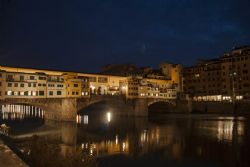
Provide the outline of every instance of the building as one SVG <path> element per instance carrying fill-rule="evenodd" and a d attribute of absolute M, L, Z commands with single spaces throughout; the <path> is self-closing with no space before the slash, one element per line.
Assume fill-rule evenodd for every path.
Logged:
<path fill-rule="evenodd" d="M 49 97 L 54 98 L 58 98 L 62 97 L 61 98 L 66 96 L 66 90 L 65 92 L 66 84 L 63 76 L 55 75 L 50 75 L 46 77 L 45 73 L 43 76 L 40 76 L 41 81 L 43 81 L 43 83 L 39 84 L 39 86 L 42 85 L 46 84 L 47 86 L 47 91 L 46 89 L 44 90 L 46 93 L 47 94 L 46 97 L 51 98 Z"/>
<path fill-rule="evenodd" d="M 143 72 L 138 73 L 138 71 L 137 71 L 133 74 L 132 74 L 125 79 L 120 81 L 120 93 L 125 96 L 126 96 L 127 99 L 142 98 L 157 98 L 176 99 L 179 92 L 182 92 L 182 76 L 181 74 L 182 70 L 182 66 L 177 64 L 172 64 L 164 62 L 160 64 L 160 69 L 158 70 L 154 70 L 144 69 Z"/>
<path fill-rule="evenodd" d="M 125 96 L 127 99 L 144 98 L 159 98 L 172 99 L 176 99 L 177 95 L 177 90 L 171 87 L 169 87 L 169 84 L 173 82 L 170 80 L 161 80 L 145 78 L 131 77 L 129 77 L 125 80 L 121 81 L 120 86 L 121 84 L 120 90 L 121 94 Z"/>
<path fill-rule="evenodd" d="M 77 74 L 69 74 L 65 73 L 61 74 L 57 73 L 46 73 L 46 71 L 37 70 L 33 69 L 18 69 L 14 70 L 14 68 L 1 68 L 0 75 L 0 99 L 9 98 L 54 98 L 77 97 L 89 97 L 89 82 L 87 77 L 78 77 Z"/>
<path fill-rule="evenodd" d="M 229 52 L 220 57 L 215 59 L 205 60 L 201 60 L 195 65 L 190 67 L 184 68 L 183 73 L 184 92 L 190 94 L 194 100 L 202 100 L 217 101 L 226 100 L 230 101 L 244 99 L 248 99 L 250 96 L 250 86 L 249 82 L 250 76 L 250 46 L 243 46 L 245 47 L 234 48 Z"/>
<path fill-rule="evenodd" d="M 21 80 L 24 80 L 24 87 L 19 87 L 21 86 L 16 87 L 16 90 L 23 89 L 23 91 L 35 91 L 39 98 L 55 97 L 77 97 L 79 96 L 88 97 L 92 94 L 109 95 L 115 95 L 119 94 L 119 81 L 126 78 L 121 76 L 116 76 L 97 74 L 92 74 L 71 72 L 59 71 L 55 71 L 35 69 L 21 68 L 10 67 L 0 66 L 0 82 L 1 94 L 0 98 L 5 98 L 5 89 L 9 80 L 11 83 L 15 81 L 20 82 L 19 75 L 23 75 L 25 77 Z M 34 90 L 32 90 L 33 86 L 28 87 L 28 82 L 32 83 L 36 83 L 35 86 L 36 86 Z M 14 81 L 11 81 L 13 78 L 6 78 L 6 74 L 10 74 L 13 73 Z M 15 91 L 13 85 L 9 91 Z M 20 96 L 13 96 L 9 95 L 8 98 L 12 97 L 17 98 Z M 28 79 L 31 75 L 32 80 Z"/>
<path fill-rule="evenodd" d="M 93 95 L 120 95 L 121 93 L 127 97 L 125 98 L 146 98 L 151 97 L 157 98 L 161 97 L 176 98 L 177 92 L 181 91 L 181 85 L 180 78 L 181 66 L 167 63 L 162 63 L 163 66 L 167 66 L 167 69 L 153 70 L 149 68 L 142 68 L 130 73 L 126 76 L 121 76 L 102 74 L 93 74 L 73 72 L 57 71 L 44 70 L 36 69 L 20 68 L 0 66 L 0 99 L 9 98 L 67 98 L 74 98 L 78 97 L 87 98 Z"/>

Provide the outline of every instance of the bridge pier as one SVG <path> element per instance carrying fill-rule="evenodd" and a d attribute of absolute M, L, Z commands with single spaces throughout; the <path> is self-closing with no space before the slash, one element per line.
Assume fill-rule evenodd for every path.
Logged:
<path fill-rule="evenodd" d="M 65 98 L 63 99 L 59 99 L 61 100 L 56 103 L 53 103 L 45 104 L 47 109 L 46 110 L 45 115 L 45 119 L 51 120 L 64 121 L 74 121 L 76 120 L 77 112 L 77 99 L 75 98 Z"/>
<path fill-rule="evenodd" d="M 134 108 L 132 112 L 132 115 L 135 116 L 148 116 L 148 100 L 146 99 L 136 99 L 135 102 Z"/>

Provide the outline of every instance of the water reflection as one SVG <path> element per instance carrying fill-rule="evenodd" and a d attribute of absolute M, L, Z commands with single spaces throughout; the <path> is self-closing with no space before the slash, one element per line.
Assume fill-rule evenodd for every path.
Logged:
<path fill-rule="evenodd" d="M 77 124 L 83 124 L 87 125 L 88 123 L 88 115 L 82 115 L 84 116 L 78 115 L 77 114 L 76 120 Z"/>
<path fill-rule="evenodd" d="M 84 114 L 76 116 L 77 123 L 67 123 L 46 121 L 42 127 L 38 129 L 33 129 L 31 133 L 40 135 L 39 140 L 35 142 L 34 139 L 17 140 L 18 146 L 24 153 L 30 161 L 37 165 L 38 158 L 31 156 L 39 152 L 39 154 L 46 154 L 45 152 L 50 150 L 57 150 L 58 157 L 74 157 L 86 159 L 86 157 L 98 158 L 97 162 L 104 158 L 112 163 L 115 155 L 122 155 L 129 158 L 133 162 L 151 155 L 153 155 L 158 158 L 157 161 L 167 162 L 171 161 L 178 162 L 178 166 L 186 166 L 189 162 L 191 166 L 201 163 L 200 167 L 208 163 L 212 166 L 250 166 L 250 162 L 248 158 L 250 147 L 250 137 L 248 129 L 250 124 L 248 118 L 221 117 L 191 116 L 166 116 L 149 120 L 146 118 L 137 118 L 119 117 L 113 114 L 109 117 L 107 112 L 98 115 Z M 39 141 L 43 143 L 43 147 L 47 147 L 44 153 L 38 148 L 33 146 Z M 153 157 L 144 159 L 140 165 L 146 166 L 155 159 Z M 54 164 L 58 163 L 59 159 L 54 159 L 44 155 L 48 159 L 45 161 L 55 161 Z M 54 133 L 45 133 L 47 130 Z M 118 166 L 114 162 L 112 166 Z M 120 160 L 122 165 L 124 160 Z"/>
<path fill-rule="evenodd" d="M 8 104 L 4 105 L 1 105 L 0 107 L 1 119 L 4 120 L 21 120 L 27 117 L 36 117 L 43 118 L 44 116 L 44 110 L 38 107 L 26 105 L 17 105 Z"/>
<path fill-rule="evenodd" d="M 82 151 L 90 155 L 91 156 L 101 157 L 111 155 L 124 153 L 122 154 L 128 154 L 129 152 L 129 144 L 127 139 L 123 140 L 118 142 L 118 139 L 114 139 L 116 140 L 106 140 L 98 142 L 90 143 L 91 142 L 82 143 L 81 146 Z"/>

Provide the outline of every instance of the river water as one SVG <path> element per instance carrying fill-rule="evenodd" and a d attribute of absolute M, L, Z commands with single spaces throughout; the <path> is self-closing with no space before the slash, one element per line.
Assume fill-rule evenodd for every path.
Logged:
<path fill-rule="evenodd" d="M 17 107 L 13 109 L 4 107 L 1 112 L 0 124 L 4 123 L 11 127 L 10 135 L 13 144 L 22 155 L 22 157 L 29 165 L 34 166 L 99 166 L 103 167 L 116 166 L 156 166 L 179 166 L 202 167 L 206 166 L 213 167 L 233 167 L 250 166 L 250 120 L 246 117 L 219 116 L 213 115 L 184 115 L 180 114 L 152 115 L 148 118 L 142 117 L 138 118 L 122 117 L 116 115 L 106 108 L 96 108 L 81 112 L 76 119 L 76 123 L 62 122 L 56 122 L 44 120 L 44 111 L 37 109 L 32 109 Z"/>

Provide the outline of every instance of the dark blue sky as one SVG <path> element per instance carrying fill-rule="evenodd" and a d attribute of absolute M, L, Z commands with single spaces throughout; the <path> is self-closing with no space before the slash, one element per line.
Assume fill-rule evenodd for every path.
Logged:
<path fill-rule="evenodd" d="M 250 0 L 57 0 L 0 0 L 0 65 L 58 69 L 75 71 L 98 72 L 101 66 L 111 63 L 132 63 L 142 66 L 149 66 L 156 67 L 162 61 L 168 61 L 176 63 L 180 63 L 186 66 L 195 63 L 197 58 L 213 58 L 219 56 L 224 52 L 235 46 L 250 44 Z"/>

